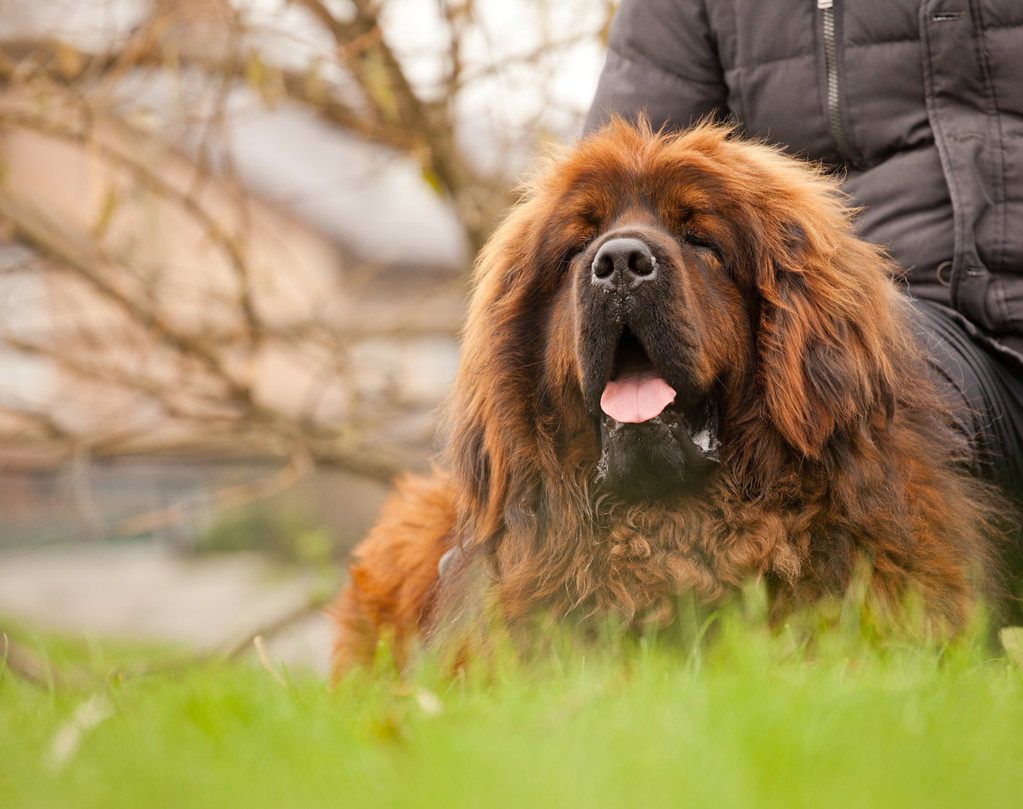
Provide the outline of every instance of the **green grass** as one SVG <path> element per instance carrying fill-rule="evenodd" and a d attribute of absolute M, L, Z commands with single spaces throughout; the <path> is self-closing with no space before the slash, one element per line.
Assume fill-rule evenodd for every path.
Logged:
<path fill-rule="evenodd" d="M 913 645 L 879 646 L 838 638 L 817 645 L 812 652 L 789 638 L 737 620 L 720 620 L 721 630 L 694 653 L 655 640 L 609 643 L 547 655 L 527 665 L 506 659 L 466 677 L 443 678 L 424 671 L 402 680 L 386 668 L 348 679 L 332 694 L 311 674 L 283 672 L 287 687 L 256 664 L 203 665 L 172 673 L 122 677 L 115 672 L 132 657 L 128 648 L 105 653 L 94 644 L 79 650 L 78 663 L 91 671 L 96 683 L 88 688 L 35 686 L 7 671 L 0 680 L 0 807 L 28 807 L 476 807 L 1016 807 L 1023 804 L 1023 675 L 1016 666 L 973 642 L 942 649 Z M 31 641 L 57 665 L 76 659 L 73 644 L 36 638 Z"/>

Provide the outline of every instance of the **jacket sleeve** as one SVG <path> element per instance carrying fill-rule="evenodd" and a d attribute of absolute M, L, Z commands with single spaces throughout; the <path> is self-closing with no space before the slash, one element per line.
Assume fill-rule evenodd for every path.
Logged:
<path fill-rule="evenodd" d="M 704 0 L 623 0 L 611 24 L 606 61 L 594 99 L 584 125 L 584 134 L 594 131 L 615 114 L 632 120 L 645 113 L 656 130 L 666 124 L 671 128 L 683 128 L 701 118 L 716 113 L 721 117 L 726 113 L 727 91 Z"/>

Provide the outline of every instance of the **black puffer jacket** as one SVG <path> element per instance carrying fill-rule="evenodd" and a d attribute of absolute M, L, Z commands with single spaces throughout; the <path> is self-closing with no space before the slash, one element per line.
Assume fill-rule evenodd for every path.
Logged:
<path fill-rule="evenodd" d="M 1023 0 L 624 0 L 612 25 L 607 60 L 586 126 L 593 130 L 612 112 L 629 116 L 645 111 L 655 125 L 682 126 L 709 114 L 738 121 L 748 134 L 786 145 L 789 151 L 846 171 L 845 188 L 863 211 L 858 220 L 863 237 L 884 246 L 907 271 L 913 294 L 950 305 L 1003 344 L 1023 349 Z"/>

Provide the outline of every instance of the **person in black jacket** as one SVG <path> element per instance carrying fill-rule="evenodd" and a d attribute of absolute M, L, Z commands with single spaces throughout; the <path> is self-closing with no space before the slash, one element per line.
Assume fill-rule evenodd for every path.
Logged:
<path fill-rule="evenodd" d="M 960 426 L 978 450 L 982 471 L 1023 502 L 1023 4 L 1017 0 L 651 0 L 623 0 L 611 27 L 607 57 L 584 131 L 595 130 L 612 115 L 648 117 L 654 128 L 682 128 L 707 117 L 735 123 L 744 134 L 781 145 L 792 153 L 840 172 L 852 206 L 862 208 L 856 221 L 861 237 L 884 247 L 903 270 L 919 318 L 918 331 L 939 376 L 958 396 Z"/>

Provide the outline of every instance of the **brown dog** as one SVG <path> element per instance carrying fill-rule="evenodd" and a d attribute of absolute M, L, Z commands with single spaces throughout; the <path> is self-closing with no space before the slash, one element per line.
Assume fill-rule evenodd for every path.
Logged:
<path fill-rule="evenodd" d="M 479 256 L 460 369 L 448 407 L 447 451 L 438 472 L 403 482 L 351 564 L 351 584 L 338 602 L 335 676 L 372 658 L 380 629 L 390 628 L 399 660 L 414 637 L 435 635 L 458 644 L 457 634 L 437 631 L 482 608 L 481 588 L 512 623 L 543 607 L 557 616 L 615 616 L 627 625 L 641 620 L 670 621 L 677 595 L 688 592 L 704 603 L 717 603 L 749 578 L 767 581 L 775 612 L 845 590 L 860 559 L 870 561 L 869 595 L 880 610 L 895 610 L 914 589 L 936 627 L 960 627 L 993 571 L 990 493 L 964 470 L 965 442 L 954 433 L 907 325 L 912 309 L 889 277 L 891 268 L 880 250 L 857 239 L 834 183 L 793 159 L 710 126 L 667 137 L 617 122 L 547 163 Z"/>

